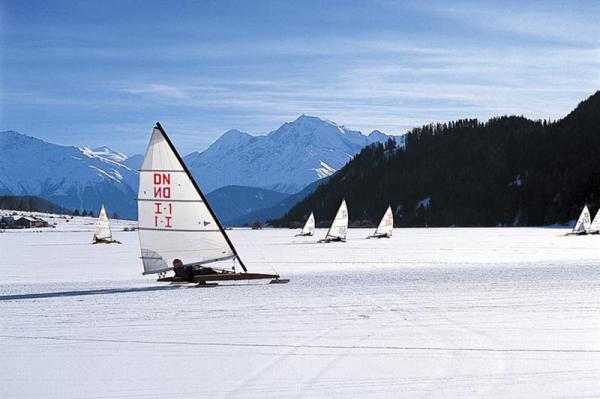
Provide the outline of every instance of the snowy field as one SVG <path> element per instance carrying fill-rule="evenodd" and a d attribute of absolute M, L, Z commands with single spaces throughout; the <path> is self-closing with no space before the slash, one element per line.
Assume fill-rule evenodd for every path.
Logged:
<path fill-rule="evenodd" d="M 91 245 L 92 219 L 81 218 L 44 232 L 12 231 L 0 234 L 0 398 L 352 398 L 415 397 L 600 398 L 600 236 L 566 237 L 564 229 L 523 228 L 473 229 L 395 229 L 393 239 L 364 240 L 371 230 L 350 230 L 347 243 L 315 244 L 326 232 L 320 229 L 314 238 L 295 238 L 293 230 L 232 230 L 231 237 L 252 272 L 278 272 L 292 281 L 286 285 L 247 284 L 201 289 L 160 285 L 150 276 L 142 276 L 137 233 L 121 231 L 127 221 L 114 228 L 114 235 L 123 245 Z"/>

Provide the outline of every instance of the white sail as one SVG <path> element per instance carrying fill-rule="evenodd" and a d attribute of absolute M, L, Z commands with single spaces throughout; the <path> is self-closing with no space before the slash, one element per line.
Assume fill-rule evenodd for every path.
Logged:
<path fill-rule="evenodd" d="M 389 205 L 381 221 L 374 234 L 375 237 L 384 236 L 391 237 L 393 230 L 393 215 L 391 207 Z"/>
<path fill-rule="evenodd" d="M 343 200 L 337 212 L 330 228 L 326 235 L 325 239 L 338 239 L 345 240 L 347 232 L 348 226 L 348 215 L 347 206 L 345 200 Z"/>
<path fill-rule="evenodd" d="M 301 232 L 301 235 L 306 236 L 311 236 L 314 234 L 315 226 L 315 220 L 314 215 L 311 211 L 311 213 L 303 228 Z"/>
<path fill-rule="evenodd" d="M 112 235 L 110 226 L 110 222 L 108 218 L 103 204 L 100 210 L 98 219 L 96 223 L 95 228 L 94 241 L 108 241 L 112 240 Z"/>
<path fill-rule="evenodd" d="M 234 249 L 204 198 L 161 127 L 158 123 L 153 131 L 140 171 L 138 197 L 138 230 L 145 274 L 162 272 L 172 269 L 174 260 L 179 259 L 185 265 L 200 264 L 233 258 L 237 256 Z"/>
<path fill-rule="evenodd" d="M 595 232 L 593 233 L 600 232 L 600 209 L 599 209 L 596 214 L 590 226 L 590 232 Z"/>
<path fill-rule="evenodd" d="M 589 210 L 586 204 L 583 209 L 572 232 L 573 233 L 583 233 L 588 232 L 590 231 L 591 223 L 591 218 Z"/>

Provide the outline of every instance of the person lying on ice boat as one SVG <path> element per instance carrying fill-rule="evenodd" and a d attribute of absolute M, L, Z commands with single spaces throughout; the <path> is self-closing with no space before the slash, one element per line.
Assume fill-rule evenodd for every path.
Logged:
<path fill-rule="evenodd" d="M 204 267 L 196 268 L 192 265 L 185 266 L 180 259 L 175 259 L 173 262 L 174 272 L 176 277 L 179 277 L 186 281 L 191 282 L 195 282 L 194 277 L 198 275 L 216 274 L 215 270 L 208 267 Z"/>

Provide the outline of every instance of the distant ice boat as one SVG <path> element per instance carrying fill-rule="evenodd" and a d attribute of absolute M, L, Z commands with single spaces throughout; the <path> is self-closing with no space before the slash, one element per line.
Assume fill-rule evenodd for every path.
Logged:
<path fill-rule="evenodd" d="M 158 122 L 153 131 L 139 174 L 138 205 L 138 231 L 141 247 L 144 274 L 159 274 L 159 281 L 176 282 L 197 282 L 199 286 L 214 286 L 219 281 L 269 279 L 273 283 L 284 283 L 288 281 L 275 274 L 248 273 L 245 265 L 215 214 L 162 127 Z M 233 267 L 229 269 L 219 269 L 206 265 L 224 260 L 233 260 Z M 168 270 L 175 270 L 175 277 L 161 277 Z M 244 272 L 235 272 L 236 261 Z"/>
<path fill-rule="evenodd" d="M 393 228 L 393 213 L 390 205 L 388 207 L 376 230 L 373 235 L 366 238 L 389 238 L 392 236 Z"/>
<path fill-rule="evenodd" d="M 347 206 L 344 198 L 336 214 L 331 226 L 328 231 L 324 239 L 317 241 L 320 243 L 328 243 L 334 241 L 341 241 L 345 243 L 348 226 L 348 215 Z"/>
<path fill-rule="evenodd" d="M 591 229 L 591 218 L 589 210 L 586 204 L 579 217 L 575 226 L 570 234 L 575 235 L 584 235 L 590 233 Z"/>
<path fill-rule="evenodd" d="M 600 234 L 600 209 L 599 209 L 596 214 L 590 226 L 590 230 L 588 234 Z"/>
<path fill-rule="evenodd" d="M 314 235 L 315 227 L 315 220 L 313 212 L 312 211 L 304 226 L 301 232 L 295 236 L 312 236 Z"/>
<path fill-rule="evenodd" d="M 95 226 L 95 230 L 93 240 L 93 244 L 104 243 L 121 243 L 118 241 L 113 239 L 110 224 L 104 205 L 102 205 L 100 210 L 98 219 Z"/>

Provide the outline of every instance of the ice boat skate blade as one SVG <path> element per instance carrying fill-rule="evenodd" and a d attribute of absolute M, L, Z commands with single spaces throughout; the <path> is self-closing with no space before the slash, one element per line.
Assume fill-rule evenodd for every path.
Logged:
<path fill-rule="evenodd" d="M 198 282 L 198 284 L 194 287 L 199 288 L 213 288 L 218 286 L 220 284 L 216 283 Z"/>
<path fill-rule="evenodd" d="M 284 284 L 289 283 L 290 280 L 288 279 L 274 279 L 270 281 L 269 284 Z"/>
<path fill-rule="evenodd" d="M 174 276 L 175 277 L 165 277 L 159 278 L 158 277 L 157 282 L 182 282 L 186 281 L 182 279 L 182 278 Z"/>

